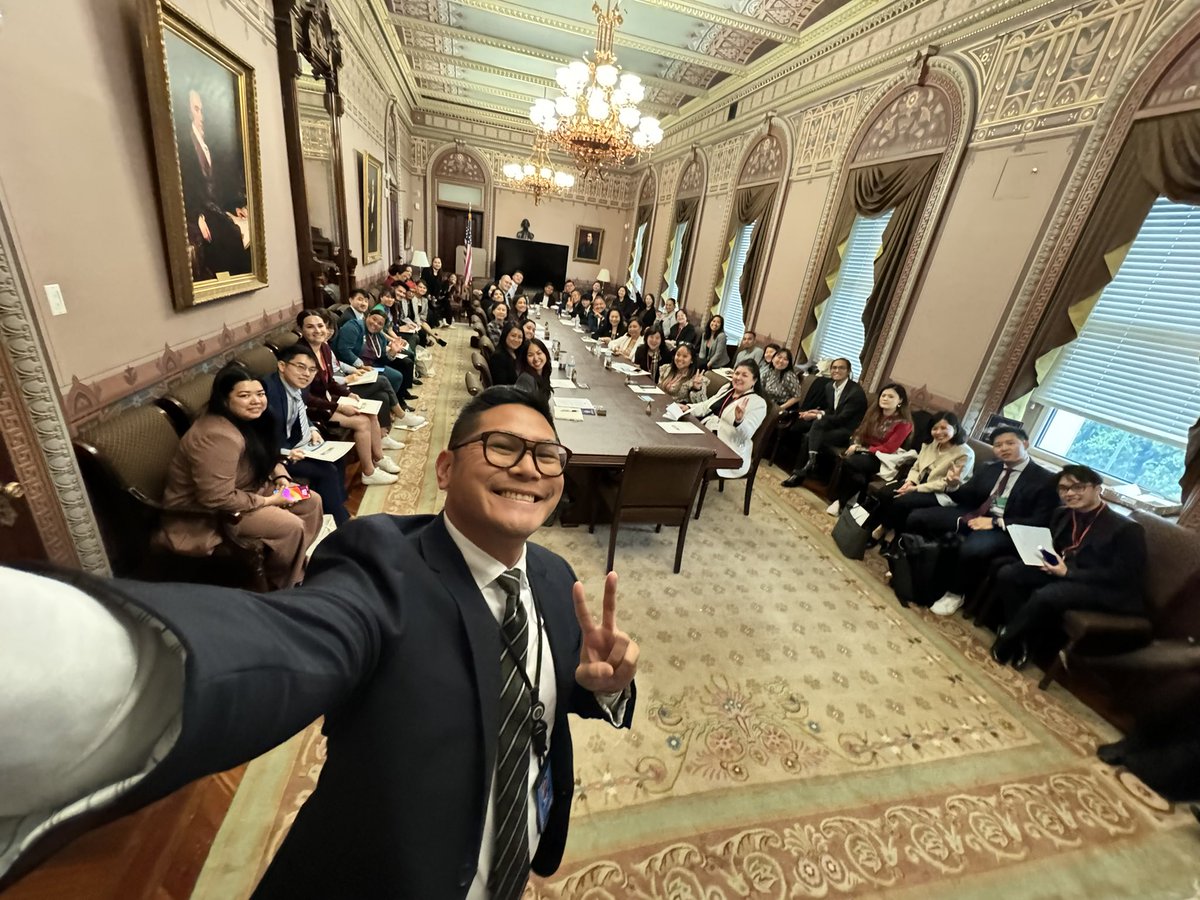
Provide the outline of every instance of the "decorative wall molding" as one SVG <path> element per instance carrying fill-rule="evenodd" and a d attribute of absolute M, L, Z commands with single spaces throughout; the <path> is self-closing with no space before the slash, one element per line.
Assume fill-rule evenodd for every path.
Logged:
<path fill-rule="evenodd" d="M 778 181 L 784 172 L 786 164 L 786 152 L 783 144 L 775 134 L 767 134 L 760 138 L 747 155 L 740 172 L 738 182 L 739 187 L 753 184 Z"/>
<path fill-rule="evenodd" d="M 925 85 L 910 85 L 885 108 L 878 113 L 856 149 L 852 163 L 874 163 L 939 152 L 945 149 L 954 137 L 949 130 L 954 123 L 950 108 L 952 101 L 938 85 L 931 83 Z"/>
<path fill-rule="evenodd" d="M 1147 12 L 1159 0 L 1094 0 L 963 50 L 987 76 L 981 95 L 979 119 L 972 140 L 977 143 L 1057 128 L 1090 124 L 1137 45 Z"/>
<path fill-rule="evenodd" d="M 849 142 L 851 129 L 864 95 L 868 89 L 860 89 L 792 114 L 787 117 L 797 138 L 797 145 L 791 178 L 796 179 L 809 178 L 827 173 L 831 170 L 839 153 Z"/>
<path fill-rule="evenodd" d="M 323 118 L 315 118 L 304 115 L 300 115 L 300 131 L 302 154 L 305 158 L 321 160 L 329 160 L 331 155 L 331 143 L 329 121 L 327 116 Z"/>
<path fill-rule="evenodd" d="M 72 428 L 98 416 L 111 413 L 114 403 L 135 394 L 152 388 L 203 362 L 244 347 L 247 343 L 289 323 L 302 306 L 302 301 L 296 300 L 290 305 L 274 310 L 263 309 L 260 315 L 233 325 L 224 324 L 219 331 L 175 345 L 164 344 L 162 352 L 155 357 L 136 364 L 130 363 L 124 370 L 88 381 L 72 375 L 64 400 L 64 413 Z"/>
<path fill-rule="evenodd" d="M 1141 114 L 1192 107 L 1200 104 L 1200 39 L 1197 39 L 1172 66 L 1156 86 L 1142 106 Z"/>
<path fill-rule="evenodd" d="M 881 376 L 882 362 L 890 358 L 901 320 L 911 301 L 918 271 L 928 252 L 968 142 L 975 109 L 975 89 L 968 70 L 961 61 L 948 57 L 930 58 L 927 83 L 936 87 L 947 99 L 946 115 L 951 119 L 945 130 L 954 137 L 954 142 L 942 155 L 933 186 L 887 311 L 883 332 L 872 357 L 864 362 L 861 379 L 865 387 L 872 390 Z M 811 308 L 822 263 L 828 252 L 832 222 L 848 184 L 849 164 L 878 119 L 915 83 L 917 72 L 910 67 L 885 84 L 880 98 L 873 105 L 862 105 L 849 145 L 843 150 L 837 169 L 839 173 L 836 188 L 828 194 L 797 306 L 789 333 L 790 346 L 798 346 L 802 328 Z"/>
<path fill-rule="evenodd" d="M 743 157 L 745 147 L 755 136 L 749 129 L 722 141 L 712 148 L 713 163 L 711 168 L 708 195 L 729 191 L 733 184 L 733 178 L 738 163 Z"/>
<path fill-rule="evenodd" d="M 1200 35 L 1200 20 L 1192 3 L 1177 7 L 1158 23 L 1128 62 L 1095 117 L 1092 128 L 1032 262 L 968 398 L 966 426 L 979 426 L 989 412 L 998 410 L 1041 321 L 1052 294 L 1132 126 L 1134 118 L 1160 79 Z"/>
<path fill-rule="evenodd" d="M 698 152 L 695 157 L 688 161 L 687 166 L 679 177 L 678 186 L 676 199 L 685 199 L 701 196 L 704 188 L 705 174 L 705 168 L 702 157 Z M 683 163 L 682 158 L 670 161 L 678 165 Z"/>
<path fill-rule="evenodd" d="M 101 575 L 110 574 L 107 558 L 97 524 L 88 501 L 61 407 L 59 393 L 47 377 L 53 370 L 38 333 L 28 287 L 17 271 L 17 259 L 6 213 L 0 207 L 0 427 L 17 478 L 24 490 L 24 499 L 36 523 L 38 534 L 51 562 Z"/>

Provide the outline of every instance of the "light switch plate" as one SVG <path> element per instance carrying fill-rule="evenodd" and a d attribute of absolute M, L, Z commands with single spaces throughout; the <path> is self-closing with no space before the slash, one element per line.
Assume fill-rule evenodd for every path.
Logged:
<path fill-rule="evenodd" d="M 44 291 L 51 311 L 53 315 L 57 316 L 66 314 L 67 310 L 61 288 L 58 284 L 49 284 L 44 286 Z"/>

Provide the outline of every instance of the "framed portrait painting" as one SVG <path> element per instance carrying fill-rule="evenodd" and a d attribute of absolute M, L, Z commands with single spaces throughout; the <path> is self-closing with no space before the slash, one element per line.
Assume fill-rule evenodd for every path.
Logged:
<path fill-rule="evenodd" d="M 382 256 L 383 204 L 383 167 L 381 161 L 366 153 L 359 153 L 360 171 L 360 187 L 362 218 L 362 241 L 364 264 L 369 264 L 379 260 Z"/>
<path fill-rule="evenodd" d="M 254 69 L 162 0 L 144 0 L 141 9 L 143 51 L 157 168 L 158 188 L 166 232 L 166 248 L 176 310 L 268 286 Z"/>
<path fill-rule="evenodd" d="M 599 263 L 604 233 L 603 229 L 586 226 L 577 226 L 575 234 L 573 260 L 585 262 Z"/>

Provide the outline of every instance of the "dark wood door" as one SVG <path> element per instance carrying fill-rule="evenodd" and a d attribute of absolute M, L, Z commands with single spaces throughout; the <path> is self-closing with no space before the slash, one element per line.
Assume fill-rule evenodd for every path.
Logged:
<path fill-rule="evenodd" d="M 457 247 L 464 244 L 468 211 L 439 205 L 437 209 L 437 234 L 436 243 L 438 256 L 442 259 L 443 268 L 447 271 L 455 270 L 455 251 Z M 472 241 L 474 247 L 484 246 L 483 221 L 482 211 L 473 211 L 471 215 L 473 232 Z M 479 264 L 473 264 L 473 274 L 482 274 Z"/>

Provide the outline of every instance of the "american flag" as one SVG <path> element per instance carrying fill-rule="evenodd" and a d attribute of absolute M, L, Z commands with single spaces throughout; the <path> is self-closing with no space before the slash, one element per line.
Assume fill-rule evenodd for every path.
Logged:
<path fill-rule="evenodd" d="M 471 210 L 469 206 L 464 242 L 465 247 L 463 283 L 468 292 L 470 288 L 472 275 L 472 259 L 473 219 Z"/>

